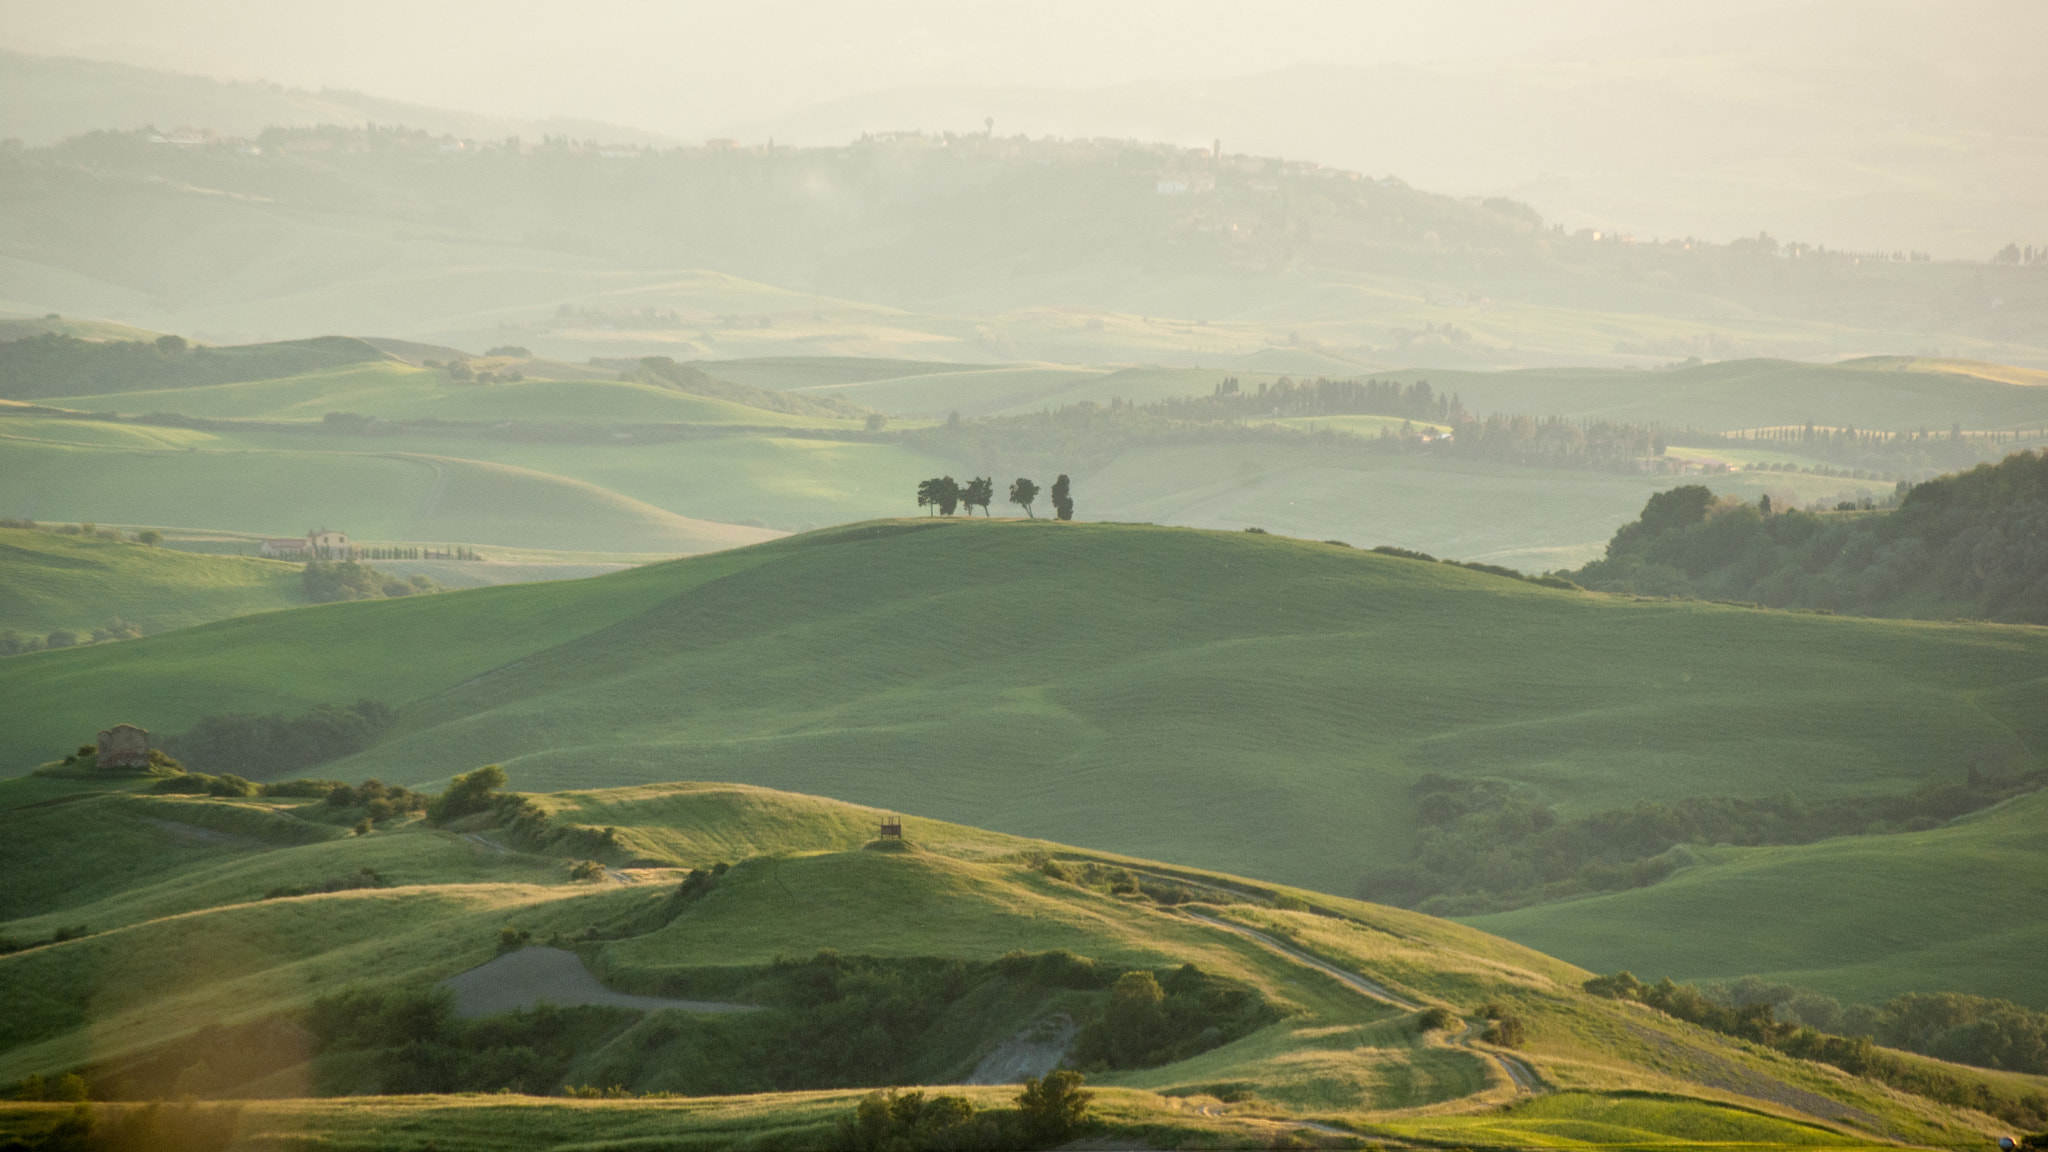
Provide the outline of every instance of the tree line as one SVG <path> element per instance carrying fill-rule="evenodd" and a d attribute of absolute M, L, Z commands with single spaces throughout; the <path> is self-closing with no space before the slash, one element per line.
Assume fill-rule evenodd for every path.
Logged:
<path fill-rule="evenodd" d="M 1602 558 L 1567 576 L 1588 588 L 1641 595 L 1677 595 L 1876 616 L 1957 617 L 2037 624 L 2048 623 L 2048 524 L 2048 450 L 2016 452 L 2002 461 L 1906 487 L 1895 511 L 1872 513 L 1790 511 L 1716 495 L 1704 485 L 1685 485 L 1650 497 L 1639 519 L 1618 529 Z"/>
<path fill-rule="evenodd" d="M 963 485 L 948 475 L 921 481 L 916 490 L 917 505 L 940 515 L 951 516 L 963 506 L 970 512 L 978 506 L 987 516 L 994 494 L 994 484 L 991 478 L 974 478 Z M 1074 511 L 1070 478 L 1061 473 L 1054 482 L 1050 495 L 1056 519 L 1070 522 Z M 1019 477 L 1009 487 L 1009 502 L 1024 508 L 1029 518 L 1035 519 L 1034 504 L 1040 492 L 1039 486 L 1029 478 Z"/>
<path fill-rule="evenodd" d="M 1768 797 L 1694 796 L 1668 801 L 1644 801 L 1567 818 L 1547 802 L 1518 792 L 1500 781 L 1458 779 L 1427 772 L 1411 787 L 1419 836 L 1406 861 L 1369 872 L 1359 883 L 1359 898 L 1446 916 L 1476 915 L 1589 894 L 1648 887 L 1698 859 L 1692 848 L 1725 843 L 1746 846 L 1805 844 L 1837 836 L 1918 832 L 2048 785 L 2048 772 L 1994 773 L 1970 764 L 1956 781 L 1929 784 L 1908 793 L 1809 800 L 1789 793 Z"/>
<path fill-rule="evenodd" d="M 1934 1063 L 1911 1060 L 1879 1047 L 1871 1035 L 1843 1036 L 1798 1023 L 1779 1020 L 1771 1002 L 1731 1005 L 1719 1003 L 1696 986 L 1677 984 L 1667 978 L 1651 986 L 1625 971 L 1586 980 L 1584 990 L 1595 995 L 1645 1004 L 1675 1018 L 1769 1047 L 1794 1057 L 1824 1063 L 1889 1086 L 1956 1107 L 1973 1108 L 2025 1128 L 2048 1128 L 2048 1092 L 2022 1085 L 2007 1085 L 1958 1075 Z"/>

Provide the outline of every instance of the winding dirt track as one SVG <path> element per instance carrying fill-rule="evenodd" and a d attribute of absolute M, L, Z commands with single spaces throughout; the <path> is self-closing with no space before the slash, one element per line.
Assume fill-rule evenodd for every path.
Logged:
<path fill-rule="evenodd" d="M 1407 1011 L 1420 1010 L 1421 1006 L 1395 995 L 1383 987 L 1357 974 L 1338 967 L 1267 934 L 1248 927 L 1188 911 L 1187 916 L 1203 923 L 1241 935 L 1295 962 L 1329 976 L 1362 995 Z M 1471 1042 L 1477 1031 L 1477 1024 L 1469 1023 L 1451 1043 L 1497 1062 L 1519 1093 L 1534 1095 L 1550 1091 L 1528 1067 L 1518 1060 L 1496 1052 L 1475 1048 Z"/>

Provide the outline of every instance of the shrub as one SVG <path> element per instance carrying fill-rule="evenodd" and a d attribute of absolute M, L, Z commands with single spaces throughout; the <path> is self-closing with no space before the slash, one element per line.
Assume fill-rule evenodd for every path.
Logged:
<path fill-rule="evenodd" d="M 258 785 L 240 776 L 229 773 L 211 777 L 208 781 L 205 789 L 208 795 L 219 797 L 248 797 L 258 795 L 261 790 Z"/>
<path fill-rule="evenodd" d="M 490 808 L 497 799 L 493 794 L 503 788 L 508 778 L 502 766 L 492 764 L 455 777 L 445 791 L 428 804 L 427 820 L 437 826 Z"/>
<path fill-rule="evenodd" d="M 76 646 L 78 642 L 76 634 L 68 630 L 58 629 L 48 633 L 44 640 L 44 647 L 51 650 Z"/>
<path fill-rule="evenodd" d="M 1374 553 L 1432 563 L 1436 562 L 1436 558 L 1426 553 L 1421 552 L 1390 545 L 1381 545 L 1371 549 Z"/>
<path fill-rule="evenodd" d="M 1525 1041 L 1525 1031 L 1521 1020 L 1513 1014 L 1505 1012 L 1495 1018 L 1483 1034 L 1483 1039 L 1503 1047 L 1520 1048 Z"/>
<path fill-rule="evenodd" d="M 1418 1032 L 1440 1031 L 1448 1028 L 1454 1020 L 1454 1015 L 1447 1008 L 1436 1006 L 1427 1009 L 1420 1013 L 1416 1021 Z"/>
<path fill-rule="evenodd" d="M 324 703 L 295 718 L 280 715 L 216 714 L 204 716 L 186 732 L 165 737 L 163 747 L 189 762 L 206 768 L 257 777 L 289 772 L 362 751 L 391 725 L 394 714 L 389 706 L 367 697 L 343 708 Z"/>
<path fill-rule="evenodd" d="M 1065 1142 L 1083 1127 L 1094 1094 L 1081 1089 L 1084 1079 L 1079 1073 L 1059 1069 L 1048 1074 L 1043 1079 L 1027 1077 L 1017 1099 L 1027 1133 L 1043 1147 Z"/>
<path fill-rule="evenodd" d="M 574 881 L 600 881 L 605 878 L 606 870 L 603 864 L 594 860 L 585 860 L 575 864 L 570 871 L 570 878 Z"/>
<path fill-rule="evenodd" d="M 864 1097 L 851 1115 L 840 1117 L 833 1145 L 835 1152 L 879 1152 L 883 1150 L 1000 1147 L 988 1138 L 1000 1132 L 995 1124 L 974 1125 L 977 1112 L 972 1103 L 964 1097 L 945 1095 L 928 1098 L 922 1091 L 902 1092 L 873 1092 Z"/>
<path fill-rule="evenodd" d="M 531 931 L 508 925 L 501 929 L 497 939 L 498 953 L 503 954 L 521 949 L 531 943 Z"/>

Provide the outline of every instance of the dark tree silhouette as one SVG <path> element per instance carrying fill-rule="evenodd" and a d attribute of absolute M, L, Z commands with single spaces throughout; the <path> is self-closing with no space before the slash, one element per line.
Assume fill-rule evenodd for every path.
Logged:
<path fill-rule="evenodd" d="M 941 481 L 937 478 L 921 481 L 917 488 L 917 505 L 922 508 L 935 508 L 940 502 L 938 497 Z"/>
<path fill-rule="evenodd" d="M 1035 519 L 1031 506 L 1038 494 L 1039 488 L 1031 479 L 1019 477 L 1011 486 L 1009 496 L 1010 502 L 1022 506 L 1030 518 Z"/>
<path fill-rule="evenodd" d="M 1050 493 L 1056 516 L 1059 521 L 1072 521 L 1074 506 L 1071 496 L 1069 476 L 1061 474 L 1056 478 Z"/>
<path fill-rule="evenodd" d="M 976 478 L 971 480 L 962 488 L 961 501 L 970 511 L 976 507 L 980 507 L 986 517 L 989 513 L 989 507 L 993 498 L 993 483 L 991 478 Z"/>

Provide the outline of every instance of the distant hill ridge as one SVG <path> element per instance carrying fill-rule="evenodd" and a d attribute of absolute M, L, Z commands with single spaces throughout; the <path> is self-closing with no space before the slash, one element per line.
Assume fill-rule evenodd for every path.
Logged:
<path fill-rule="evenodd" d="M 334 336 L 225 347 L 189 344 L 178 336 L 160 337 L 156 342 L 87 340 L 57 332 L 0 342 L 0 398 L 39 399 L 265 380 L 373 361 L 396 359 L 362 339 Z"/>

